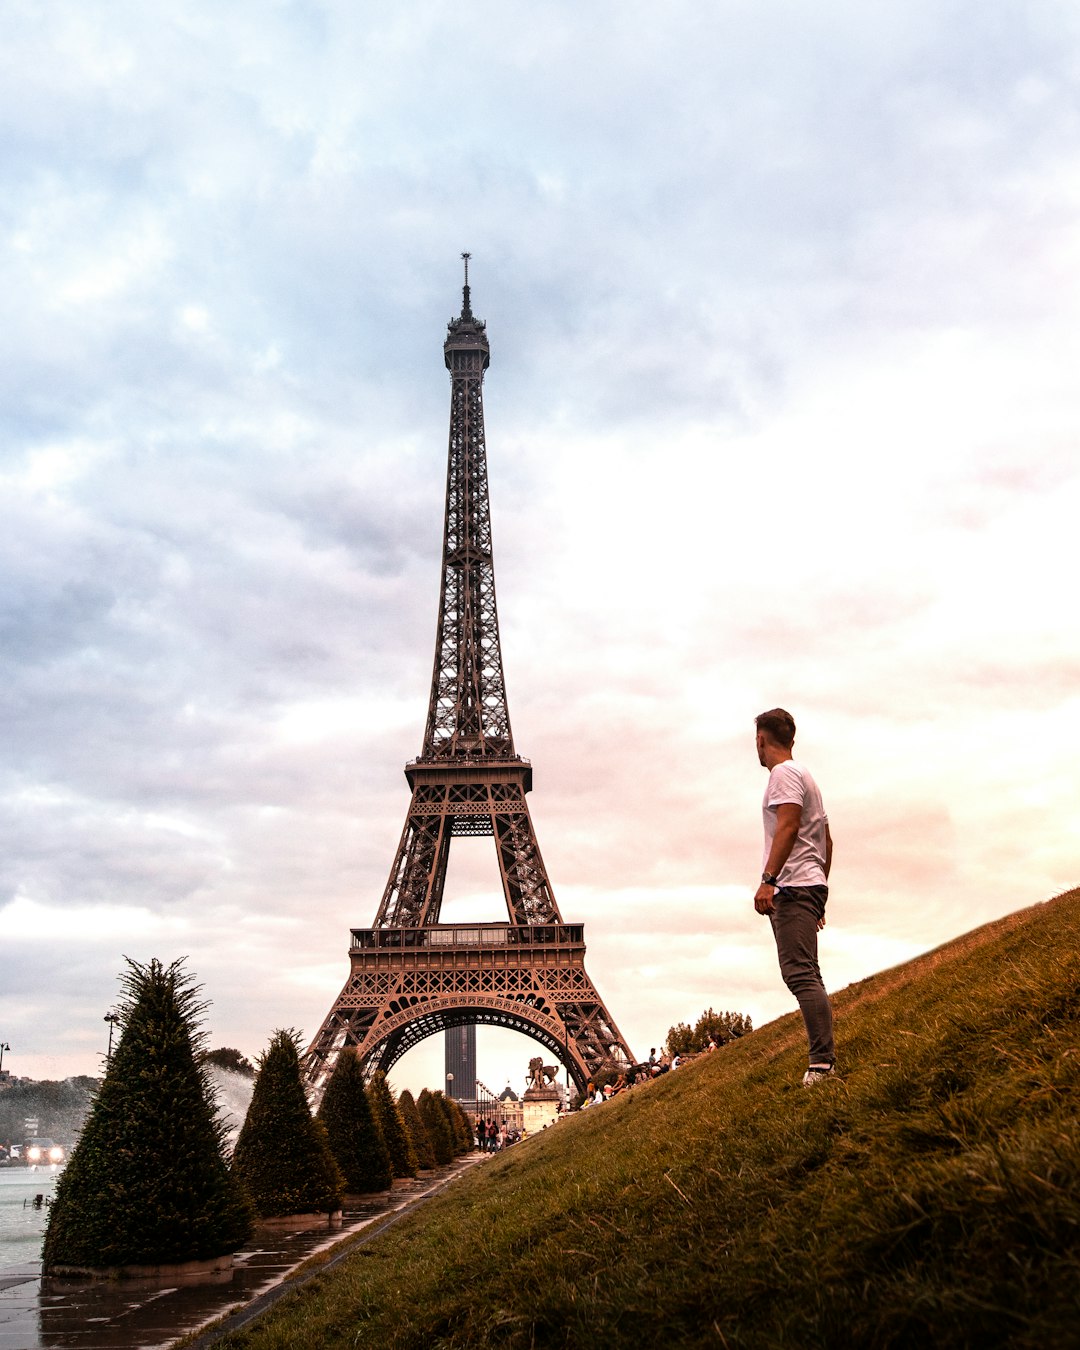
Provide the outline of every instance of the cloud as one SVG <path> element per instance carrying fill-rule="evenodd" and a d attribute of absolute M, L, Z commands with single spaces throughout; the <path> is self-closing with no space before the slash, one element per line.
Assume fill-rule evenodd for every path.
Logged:
<path fill-rule="evenodd" d="M 523 5 L 482 3 L 467 28 L 444 5 L 412 1 L 364 21 L 335 5 L 188 7 L 182 15 L 69 3 L 13 16 L 0 66 L 7 153 L 0 171 L 0 276 L 12 318 L 0 333 L 0 720 L 0 935 L 18 938 L 18 973 L 0 992 L 3 1032 L 29 1064 L 86 1068 L 130 938 L 140 958 L 188 954 L 214 1005 L 215 1038 L 255 1054 L 275 1025 L 317 1026 L 345 977 L 348 927 L 374 918 L 409 800 L 400 767 L 421 748 L 436 612 L 449 386 L 439 346 L 460 298 L 459 251 L 472 250 L 473 307 L 490 322 L 486 412 L 503 651 L 517 748 L 535 761 L 534 821 L 560 905 L 587 923 L 590 971 L 635 1046 L 713 1003 L 769 1017 L 789 1007 L 767 940 L 744 901 L 759 862 L 759 775 L 748 727 L 761 707 L 790 704 L 838 834 L 829 980 L 852 978 L 1070 884 L 1080 649 L 1068 622 L 1076 513 L 1077 123 L 1071 107 L 1078 32 L 1070 10 L 927 5 L 668 7 L 662 27 L 643 5 L 551 6 L 541 28 Z M 490 849 L 456 862 L 454 912 L 500 904 Z"/>

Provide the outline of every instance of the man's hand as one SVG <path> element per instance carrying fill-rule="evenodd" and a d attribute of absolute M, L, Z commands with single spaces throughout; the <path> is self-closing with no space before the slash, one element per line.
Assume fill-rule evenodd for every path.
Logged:
<path fill-rule="evenodd" d="M 761 915 L 771 915 L 775 909 L 774 900 L 776 888 L 761 882 L 754 897 L 755 910 Z"/>

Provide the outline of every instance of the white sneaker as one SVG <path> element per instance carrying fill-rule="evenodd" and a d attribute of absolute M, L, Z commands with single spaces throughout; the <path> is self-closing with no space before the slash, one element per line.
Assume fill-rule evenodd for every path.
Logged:
<path fill-rule="evenodd" d="M 835 1076 L 835 1065 L 811 1065 L 802 1078 L 802 1087 L 809 1087 Z"/>

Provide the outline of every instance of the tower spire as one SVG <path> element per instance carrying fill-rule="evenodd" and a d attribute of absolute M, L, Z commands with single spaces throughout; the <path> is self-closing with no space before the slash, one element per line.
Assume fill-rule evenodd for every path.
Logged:
<path fill-rule="evenodd" d="M 468 265 L 471 257 L 471 253 L 466 251 L 461 254 L 464 264 L 464 275 L 462 317 L 464 319 L 472 319 L 472 314 L 470 300 L 470 289 L 468 277 Z"/>

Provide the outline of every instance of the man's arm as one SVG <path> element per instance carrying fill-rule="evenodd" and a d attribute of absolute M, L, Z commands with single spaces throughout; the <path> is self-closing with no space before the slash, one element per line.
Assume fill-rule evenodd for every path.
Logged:
<path fill-rule="evenodd" d="M 830 828 L 826 819 L 825 826 L 825 849 L 824 872 L 827 881 L 831 870 L 833 850 L 833 843 Z M 826 920 L 824 915 L 818 920 L 817 927 L 819 932 L 826 926 Z"/>
<path fill-rule="evenodd" d="M 787 862 L 797 837 L 802 815 L 802 805 L 795 803 L 780 803 L 777 807 L 777 825 L 765 868 L 768 874 L 775 876 Z M 754 897 L 755 908 L 758 913 L 764 915 L 773 913 L 775 889 L 762 881 Z"/>

